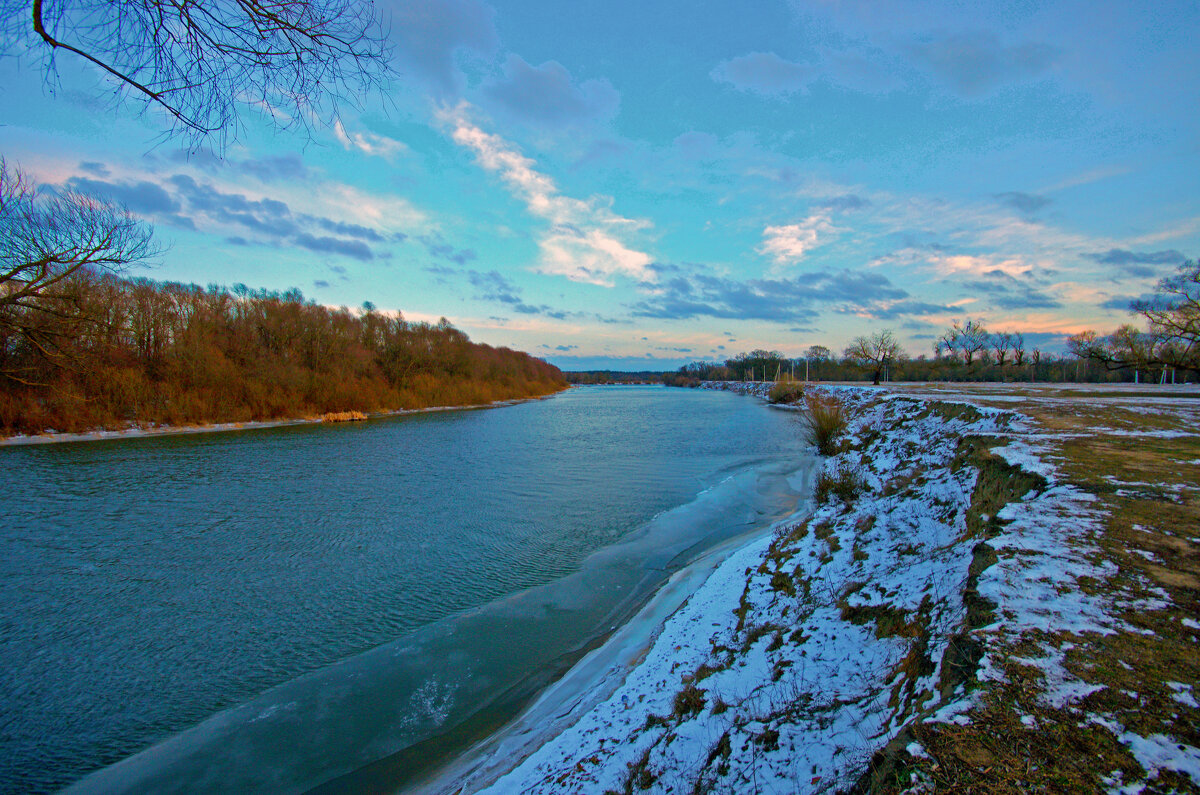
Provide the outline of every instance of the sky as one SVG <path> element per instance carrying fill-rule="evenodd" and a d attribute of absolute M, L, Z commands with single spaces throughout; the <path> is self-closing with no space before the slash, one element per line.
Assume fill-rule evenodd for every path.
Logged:
<path fill-rule="evenodd" d="M 1022 331 L 1030 348 L 1061 349 L 1064 335 L 1132 321 L 1127 305 L 1200 250 L 1200 4 L 1189 2 L 772 2 L 383 0 L 396 73 L 380 91 L 342 104 L 340 119 L 318 119 L 311 132 L 279 130 L 270 117 L 247 110 L 237 139 L 221 152 L 164 137 L 161 113 L 113 99 L 112 85 L 94 69 L 64 53 L 48 82 L 41 61 L 12 48 L 0 60 L 0 154 L 49 189 L 70 189 L 115 199 L 152 224 L 165 252 L 130 274 L 169 281 L 299 290 L 318 303 L 356 308 L 367 301 L 412 320 L 448 319 L 476 340 L 527 351 L 565 369 L 663 370 L 761 348 L 799 357 L 812 344 L 840 351 L 853 337 L 889 328 L 910 355 L 932 355 L 934 341 L 955 320 L 980 319 L 991 330 Z"/>

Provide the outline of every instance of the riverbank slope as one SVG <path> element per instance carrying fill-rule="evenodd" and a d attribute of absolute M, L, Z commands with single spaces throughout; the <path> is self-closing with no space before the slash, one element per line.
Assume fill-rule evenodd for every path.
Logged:
<path fill-rule="evenodd" d="M 1197 487 L 1200 476 L 1199 404 L 1189 397 L 987 389 L 828 389 L 848 407 L 852 424 L 840 452 L 825 461 L 812 514 L 727 559 L 666 624 L 644 659 L 611 695 L 484 792 L 926 791 L 967 786 L 989 792 L 1040 788 L 1086 792 L 1108 789 L 1193 791 L 1200 786 L 1200 654 Z"/>
<path fill-rule="evenodd" d="M 144 426 L 131 423 L 120 429 L 96 429 L 85 432 L 70 433 L 51 430 L 36 434 L 18 434 L 10 436 L 0 436 L 0 447 L 9 446 L 135 438 L 139 437 L 252 430 L 300 425 L 311 425 L 330 421 L 337 422 L 346 421 L 340 419 L 330 420 L 321 416 L 286 419 L 238 422 L 217 422 L 206 424 L 171 425 L 150 423 Z M 541 395 L 519 398 L 497 400 L 486 403 L 459 405 L 434 406 L 423 408 L 379 411 L 362 415 L 362 421 L 414 414 L 488 409 L 514 405 L 530 401 L 547 399 L 569 388 L 564 385 Z"/>

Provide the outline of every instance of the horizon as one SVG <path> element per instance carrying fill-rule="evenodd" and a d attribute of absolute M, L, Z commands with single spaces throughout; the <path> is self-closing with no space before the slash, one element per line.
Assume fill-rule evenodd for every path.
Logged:
<path fill-rule="evenodd" d="M 341 119 L 316 119 L 310 139 L 244 113 L 244 131 L 222 156 L 162 136 L 163 115 L 114 98 L 106 80 L 69 53 L 56 57 L 57 83 L 45 83 L 38 57 L 1 58 L 0 154 L 45 186 L 112 197 L 152 224 L 167 250 L 153 266 L 129 274 L 161 280 L 299 290 L 322 305 L 358 307 L 366 301 L 415 321 L 445 317 L 477 341 L 527 351 L 565 370 L 670 371 L 692 361 L 720 361 L 757 348 L 795 355 L 816 344 L 839 353 L 853 337 L 889 327 L 910 356 L 931 355 L 933 342 L 956 319 L 980 319 L 991 330 L 1023 331 L 1032 345 L 1060 351 L 1065 334 L 1133 322 L 1126 307 L 1200 249 L 1200 202 L 1191 176 L 1200 172 L 1199 8 L 1190 3 L 1004 4 L 984 10 L 948 4 L 784 3 L 757 6 L 752 17 L 737 3 L 655 5 L 437 0 L 379 4 L 390 20 L 396 75 L 385 93 L 343 105 Z"/>

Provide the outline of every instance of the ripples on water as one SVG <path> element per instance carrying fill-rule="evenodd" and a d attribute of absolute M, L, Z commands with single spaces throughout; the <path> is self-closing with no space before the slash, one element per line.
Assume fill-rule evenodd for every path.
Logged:
<path fill-rule="evenodd" d="M 495 410 L 421 415 L 357 424 L 0 449 L 12 487 L 0 510 L 0 790 L 50 791 L 274 688 L 401 638 L 488 632 L 506 596 L 577 573 L 587 556 L 646 529 L 647 521 L 752 466 L 796 458 L 801 446 L 790 418 L 747 399 L 720 393 L 629 387 L 575 389 L 549 400 Z M 551 631 L 544 649 L 504 664 L 536 666 L 587 641 L 564 629 Z M 412 640 L 426 655 L 478 655 L 467 636 L 460 641 Z M 410 697 L 436 704 L 440 684 L 424 680 Z M 379 675 L 380 668 L 355 663 L 349 678 Z M 492 606 L 476 619 L 453 617 L 484 605 Z M 599 621 L 612 605 L 588 605 Z M 482 664 L 474 675 L 504 677 Z M 591 599 L 626 598 L 597 589 Z M 569 595 L 557 592 L 548 604 L 568 603 Z"/>

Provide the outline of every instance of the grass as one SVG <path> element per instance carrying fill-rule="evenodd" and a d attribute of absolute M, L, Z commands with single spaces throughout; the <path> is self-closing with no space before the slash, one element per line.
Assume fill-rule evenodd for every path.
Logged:
<path fill-rule="evenodd" d="M 700 712 L 706 704 L 705 694 L 707 691 L 697 688 L 693 682 L 689 682 L 674 696 L 672 715 L 677 721 Z"/>
<path fill-rule="evenodd" d="M 847 505 L 851 504 L 862 494 L 866 487 L 866 483 L 854 468 L 839 462 L 833 473 L 823 472 L 818 476 L 815 486 L 815 500 L 817 504 L 823 504 L 831 498 L 835 497 Z"/>
<path fill-rule="evenodd" d="M 827 456 L 834 455 L 838 450 L 838 445 L 848 426 L 848 417 L 844 404 L 835 398 L 807 395 L 805 401 L 807 410 L 800 416 L 810 442 L 816 446 L 820 454 Z"/>
<path fill-rule="evenodd" d="M 325 422 L 342 422 L 363 421 L 368 418 L 367 414 L 356 410 L 333 412 L 328 412 L 323 415 L 321 419 Z"/>
<path fill-rule="evenodd" d="M 772 404 L 793 404 L 798 402 L 805 397 L 804 389 L 802 383 L 794 382 L 780 381 L 775 384 L 768 393 L 768 401 Z"/>
<path fill-rule="evenodd" d="M 1168 735 L 1178 743 L 1200 748 L 1200 709 L 1180 699 L 1171 682 L 1189 684 L 1193 695 L 1200 691 L 1200 631 L 1183 625 L 1200 607 L 1200 436 L 1155 436 L 1162 431 L 1197 431 L 1200 412 L 1193 395 L 1140 403 L 1137 393 L 1029 389 L 1017 390 L 1029 399 L 1016 407 L 1031 420 L 1033 436 L 1042 447 L 1041 460 L 1054 462 L 1061 481 L 1093 495 L 1101 527 L 1088 538 L 1090 563 L 1109 567 L 1110 576 L 1079 577 L 1075 585 L 1082 593 L 1109 601 L 1117 621 L 1111 634 L 1057 630 L 1008 631 L 995 624 L 994 606 L 974 592 L 980 573 L 1009 553 L 991 548 L 985 540 L 1001 527 L 995 513 L 1028 490 L 1044 490 L 1046 484 L 998 459 L 987 450 L 1001 441 L 983 438 L 963 439 L 957 462 L 979 471 L 968 519 L 969 532 L 978 539 L 966 586 L 967 625 L 942 660 L 943 693 L 963 683 L 979 688 L 977 704 L 965 714 L 965 725 L 918 721 L 876 759 L 873 771 L 860 782 L 859 791 L 898 792 L 919 785 L 926 791 L 998 793 L 1025 792 L 1093 793 L 1145 780 L 1145 792 L 1200 792 L 1195 781 L 1170 769 L 1145 770 L 1112 730 L 1096 721 L 1098 717 L 1142 737 Z M 1056 707 L 1040 697 L 1050 685 L 1040 669 L 1022 663 L 1049 654 L 1062 655 L 1064 669 L 1096 692 Z M 975 682 L 973 672 L 985 650 L 1004 675 L 1003 681 Z M 912 759 L 902 749 L 914 738 L 929 756 Z M 998 392 L 960 388 L 980 405 Z M 997 400 L 989 405 L 1011 410 L 1012 402 Z"/>

